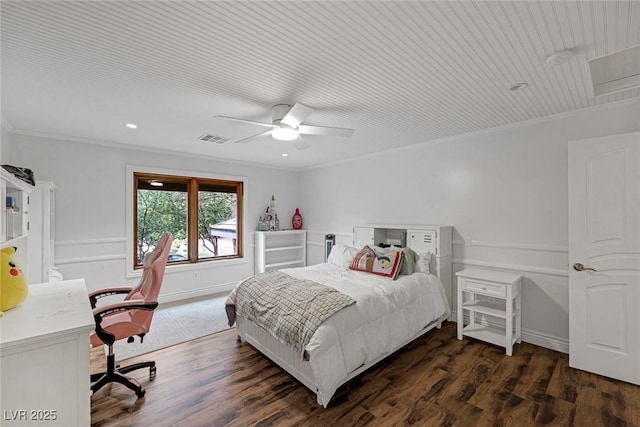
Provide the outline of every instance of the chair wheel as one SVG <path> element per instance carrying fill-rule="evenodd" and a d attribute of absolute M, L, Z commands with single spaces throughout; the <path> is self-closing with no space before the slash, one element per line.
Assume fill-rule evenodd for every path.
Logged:
<path fill-rule="evenodd" d="M 140 388 L 140 390 L 136 391 L 136 394 L 138 398 L 141 398 L 145 396 L 146 392 L 147 391 L 143 388 Z"/>
<path fill-rule="evenodd" d="M 150 366 L 150 371 L 149 373 L 150 377 L 155 377 L 156 373 L 156 368 L 157 367 L 153 366 L 151 368 Z"/>

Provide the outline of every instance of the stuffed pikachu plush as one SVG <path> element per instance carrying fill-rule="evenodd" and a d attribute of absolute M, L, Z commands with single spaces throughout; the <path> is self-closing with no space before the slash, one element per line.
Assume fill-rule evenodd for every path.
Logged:
<path fill-rule="evenodd" d="M 0 317 L 4 316 L 4 311 L 14 308 L 25 300 L 27 296 L 28 290 L 25 276 L 12 258 L 17 249 L 16 247 L 8 247 L 0 250 Z"/>

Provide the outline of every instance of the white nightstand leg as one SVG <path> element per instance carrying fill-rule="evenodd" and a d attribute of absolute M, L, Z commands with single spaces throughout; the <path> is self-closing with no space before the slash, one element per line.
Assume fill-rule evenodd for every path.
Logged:
<path fill-rule="evenodd" d="M 458 280 L 457 287 L 457 338 L 462 341 L 463 337 L 462 332 L 464 325 L 463 323 L 464 319 L 464 315 L 462 307 L 463 307 L 463 294 L 461 285 L 460 280 Z"/>
<path fill-rule="evenodd" d="M 476 323 L 476 315 L 475 311 L 469 311 L 468 316 L 469 314 L 469 325 L 473 327 Z M 474 293 L 469 293 L 469 298 L 472 300 L 476 300 L 476 294 Z"/>
<path fill-rule="evenodd" d="M 506 292 L 507 290 L 506 307 L 506 354 L 511 357 L 513 350 L 513 321 L 514 323 L 513 309 L 514 303 L 512 297 L 512 287 L 507 285 Z"/>
<path fill-rule="evenodd" d="M 522 291 L 520 291 L 520 292 L 516 298 L 516 329 L 517 343 L 521 344 L 522 332 L 521 334 L 522 304 Z"/>

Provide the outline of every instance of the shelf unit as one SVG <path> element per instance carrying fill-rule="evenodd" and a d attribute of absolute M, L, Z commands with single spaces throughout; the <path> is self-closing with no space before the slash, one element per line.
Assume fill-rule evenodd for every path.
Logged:
<path fill-rule="evenodd" d="M 306 230 L 288 230 L 284 231 L 255 231 L 255 274 L 282 268 L 301 267 L 306 266 Z"/>
<path fill-rule="evenodd" d="M 0 218 L 0 248 L 11 246 L 16 246 L 18 250 L 14 256 L 15 260 L 21 268 L 26 274 L 27 268 L 27 239 L 29 228 L 29 211 L 30 195 L 34 187 L 23 181 L 17 178 L 0 166 L 0 197 L 2 215 Z M 12 197 L 16 208 L 13 212 L 5 209 L 7 197 Z"/>
<path fill-rule="evenodd" d="M 56 186 L 54 183 L 45 181 L 37 181 L 35 188 L 30 197 L 30 228 L 28 237 L 29 269 L 28 283 L 43 283 L 52 281 L 58 274 L 52 274 L 54 270 L 55 230 L 55 200 Z"/>
<path fill-rule="evenodd" d="M 458 302 L 457 311 L 457 336 L 460 341 L 466 336 L 481 340 L 496 345 L 505 347 L 507 355 L 511 356 L 514 344 L 521 342 L 521 289 L 522 275 L 518 274 L 478 269 L 466 269 L 457 273 Z M 496 319 L 500 319 L 505 325 L 504 329 L 495 326 Z M 468 313 L 469 324 L 464 326 L 464 312 Z"/>

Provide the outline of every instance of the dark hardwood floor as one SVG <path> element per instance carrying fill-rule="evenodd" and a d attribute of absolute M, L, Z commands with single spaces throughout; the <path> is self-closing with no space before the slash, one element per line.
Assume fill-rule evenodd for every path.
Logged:
<path fill-rule="evenodd" d="M 567 355 L 524 343 L 516 346 L 512 357 L 505 356 L 503 349 L 466 338 L 462 341 L 456 340 L 455 323 L 448 323 L 440 330 L 431 331 L 370 370 L 341 387 L 326 410 L 317 404 L 314 394 L 247 344 L 238 343 L 233 329 L 131 359 L 127 362 L 155 359 L 157 363 L 157 377 L 149 382 L 147 370 L 134 373 L 147 389 L 146 397 L 137 400 L 134 393 L 117 384 L 107 386 L 92 396 L 92 426 L 396 426 L 401 425 L 434 426 L 640 426 L 640 387 L 569 368 Z M 92 350 L 92 373 L 102 368 L 102 350 Z"/>

